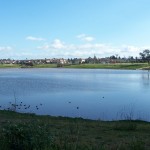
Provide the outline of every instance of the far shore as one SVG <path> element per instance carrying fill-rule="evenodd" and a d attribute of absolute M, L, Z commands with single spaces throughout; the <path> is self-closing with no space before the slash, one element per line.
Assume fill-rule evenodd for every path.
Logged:
<path fill-rule="evenodd" d="M 58 67 L 57 64 L 38 64 L 38 65 L 36 64 L 32 66 L 28 66 L 17 64 L 0 64 L 0 68 L 75 68 L 79 69 L 77 68 L 86 69 L 117 69 L 134 70 L 150 70 L 150 65 L 147 63 L 116 63 L 114 64 L 81 64 L 69 65 L 65 64 L 60 66 L 62 67 Z"/>

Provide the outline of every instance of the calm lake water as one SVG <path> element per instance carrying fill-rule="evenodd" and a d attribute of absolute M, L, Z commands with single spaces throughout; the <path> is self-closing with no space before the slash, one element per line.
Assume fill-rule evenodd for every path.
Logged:
<path fill-rule="evenodd" d="M 15 100 L 16 99 L 18 105 L 17 110 L 21 112 L 26 112 L 58 116 L 81 117 L 91 119 L 100 119 L 107 120 L 126 119 L 127 117 L 131 117 L 134 119 L 142 119 L 150 121 L 150 73 L 147 71 L 143 71 L 137 70 L 133 71 L 125 70 L 120 70 L 78 69 L 0 69 L 0 101 L 1 109 L 8 109 Z"/>

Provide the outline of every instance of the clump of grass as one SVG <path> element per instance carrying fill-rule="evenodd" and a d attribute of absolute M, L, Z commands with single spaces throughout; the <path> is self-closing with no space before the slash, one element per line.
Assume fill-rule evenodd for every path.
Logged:
<path fill-rule="evenodd" d="M 129 131 L 133 131 L 137 129 L 137 125 L 136 121 L 130 120 L 125 120 L 123 121 L 116 121 L 114 124 L 114 125 L 113 129 L 118 130 L 124 130 Z"/>
<path fill-rule="evenodd" d="M 49 128 L 47 125 L 37 121 L 33 121 L 35 122 L 14 123 L 8 122 L 6 126 L 2 129 L 0 137 L 1 141 L 0 139 L 1 148 L 7 150 L 35 150 L 33 149 L 40 150 L 44 150 L 51 146 L 53 142 L 53 137 L 50 133 Z"/>
<path fill-rule="evenodd" d="M 145 150 L 145 145 L 143 141 L 141 140 L 133 139 L 129 144 L 128 146 L 130 150 Z"/>
<path fill-rule="evenodd" d="M 102 147 L 103 148 L 99 150 L 145 150 L 145 146 L 143 141 L 135 139 L 132 139 L 132 140 L 128 142 L 129 141 L 123 141 L 116 143 L 115 143 L 111 145 L 106 145 Z"/>

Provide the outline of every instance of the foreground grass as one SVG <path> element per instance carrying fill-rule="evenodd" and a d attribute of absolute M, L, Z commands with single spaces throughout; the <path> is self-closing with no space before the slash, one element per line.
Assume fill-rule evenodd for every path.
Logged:
<path fill-rule="evenodd" d="M 1 149 L 7 150 L 11 149 L 12 150 L 69 150 L 145 150 L 143 149 L 150 150 L 150 123 L 142 121 L 134 121 L 130 120 L 122 121 L 113 121 L 109 122 L 105 121 L 98 121 L 86 120 L 79 118 L 54 117 L 50 116 L 37 116 L 33 114 L 21 114 L 13 112 L 7 111 L 0 111 L 0 141 Z"/>

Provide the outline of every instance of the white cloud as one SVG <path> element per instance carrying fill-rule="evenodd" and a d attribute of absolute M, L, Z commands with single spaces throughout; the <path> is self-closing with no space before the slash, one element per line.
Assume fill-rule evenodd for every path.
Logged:
<path fill-rule="evenodd" d="M 59 39 L 55 39 L 55 40 L 50 43 L 51 44 L 46 43 L 42 46 L 36 47 L 39 49 L 47 50 L 52 49 L 50 50 L 54 49 L 56 50 L 57 49 L 65 49 L 68 47 L 64 45 L 66 44 Z"/>
<path fill-rule="evenodd" d="M 91 56 L 91 57 L 95 55 L 94 54 L 98 57 L 106 57 L 117 54 L 122 57 L 134 56 L 135 58 L 136 56 L 138 57 L 140 52 L 144 49 L 146 49 L 143 47 L 139 47 L 131 45 L 126 45 L 116 46 L 108 44 L 98 43 L 94 43 L 76 44 L 67 44 L 59 39 L 55 39 L 53 42 L 48 44 L 48 43 L 42 46 L 38 47 L 38 49 L 45 50 L 46 53 L 52 56 L 59 57 L 66 57 L 64 58 L 73 57 L 81 57 L 83 58 Z M 147 48 L 149 47 L 145 47 Z"/>
<path fill-rule="evenodd" d="M 48 50 L 50 47 L 47 43 L 42 46 L 38 46 L 37 49 L 39 49 Z"/>
<path fill-rule="evenodd" d="M 36 41 L 46 41 L 44 40 L 46 39 L 37 37 L 29 36 L 25 38 L 27 39 L 25 40 Z"/>
<path fill-rule="evenodd" d="M 78 40 L 79 39 L 81 39 L 87 36 L 84 34 L 79 34 L 81 35 L 77 35 Z"/>
<path fill-rule="evenodd" d="M 121 57 L 128 57 L 130 56 L 139 57 L 139 53 L 143 51 L 145 49 L 150 49 L 150 46 L 140 47 L 141 46 L 127 45 L 119 45 L 117 46 L 112 44 L 100 43 L 94 43 L 96 42 L 89 43 L 75 44 L 71 43 L 67 43 L 59 39 L 55 39 L 51 42 L 47 42 L 40 46 L 40 45 L 37 47 L 37 51 L 35 51 L 36 49 L 33 49 L 33 52 L 30 48 L 28 49 L 26 48 L 21 50 L 19 49 L 13 48 L 9 46 L 0 46 L 0 56 L 3 58 L 22 58 L 20 59 L 29 58 L 53 58 L 51 57 L 60 58 L 75 58 L 75 57 L 79 58 L 83 58 L 92 57 L 95 55 L 100 58 L 118 54 Z M 82 38 L 86 36 L 84 35 L 79 35 L 78 39 L 79 38 Z"/>
<path fill-rule="evenodd" d="M 12 50 L 12 47 L 8 46 L 2 46 L 1 48 L 0 46 L 0 51 L 8 51 Z"/>
<path fill-rule="evenodd" d="M 65 47 L 64 42 L 60 41 L 62 40 L 56 39 L 52 42 L 52 43 L 50 47 L 52 48 L 59 49 L 64 49 Z"/>
<path fill-rule="evenodd" d="M 121 47 L 120 45 L 119 52 L 123 57 L 123 55 L 126 56 L 138 56 L 141 51 L 145 49 L 144 47 L 139 47 L 131 45 L 122 45 Z"/>
<path fill-rule="evenodd" d="M 102 55 L 100 54 L 106 53 L 107 53 L 107 52 L 109 48 L 109 46 L 108 45 L 97 43 L 99 44 L 93 44 L 89 43 L 77 45 L 73 44 L 66 44 L 60 40 L 59 39 L 55 39 L 52 43 L 43 45 L 43 46 L 38 47 L 38 49 L 45 50 L 46 50 L 47 53 L 56 54 L 57 56 L 59 55 L 61 57 L 86 57 L 93 56 L 95 54 Z"/>
<path fill-rule="evenodd" d="M 94 41 L 95 38 L 91 36 L 89 36 L 85 34 L 79 34 L 81 35 L 77 35 L 77 38 L 81 40 L 86 42 L 90 42 Z"/>

